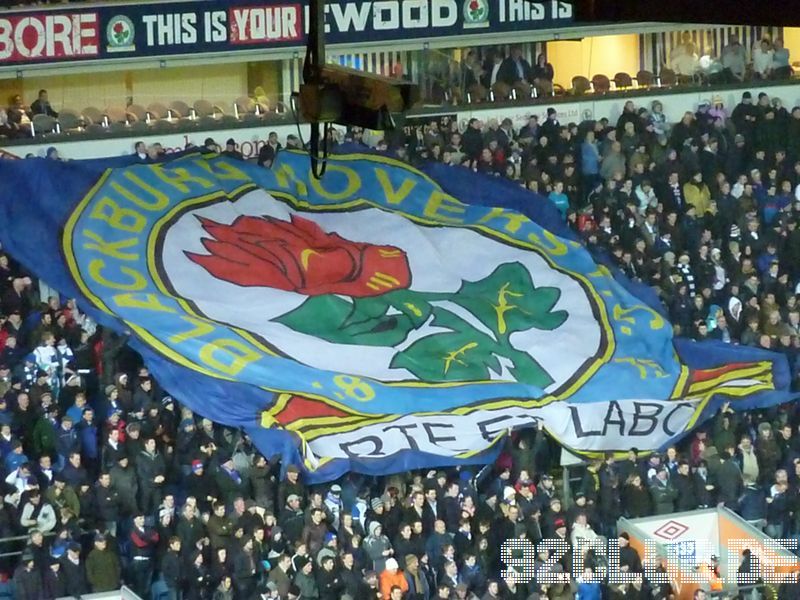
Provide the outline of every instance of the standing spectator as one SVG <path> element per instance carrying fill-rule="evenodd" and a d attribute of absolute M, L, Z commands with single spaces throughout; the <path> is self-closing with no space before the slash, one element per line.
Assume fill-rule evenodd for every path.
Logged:
<path fill-rule="evenodd" d="M 181 555 L 182 542 L 179 537 L 173 537 L 169 539 L 168 549 L 161 561 L 161 572 L 168 591 L 169 600 L 177 600 L 181 595 L 181 591 L 183 587 L 184 579 L 183 559 Z"/>
<path fill-rule="evenodd" d="M 61 569 L 61 562 L 56 557 L 48 556 L 47 563 L 42 572 L 42 585 L 45 598 L 60 598 L 67 595 L 66 586 L 63 573 Z"/>
<path fill-rule="evenodd" d="M 267 142 L 260 148 L 257 161 L 257 164 L 262 167 L 271 168 L 277 154 L 282 148 L 281 144 L 278 141 L 278 133 L 273 131 L 269 132 Z"/>
<path fill-rule="evenodd" d="M 399 587 L 404 595 L 408 590 L 408 584 L 403 573 L 399 568 L 398 562 L 393 558 L 388 558 L 385 563 L 385 569 L 380 573 L 379 577 L 381 594 L 383 595 L 383 600 L 391 600 L 391 591 L 393 587 Z"/>
<path fill-rule="evenodd" d="M 129 576 L 131 585 L 135 592 L 142 597 L 148 597 L 155 567 L 154 563 L 156 550 L 159 539 L 159 534 L 151 528 L 145 526 L 145 514 L 140 512 L 133 518 L 133 526 L 130 533 L 131 551 L 131 559 Z"/>
<path fill-rule="evenodd" d="M 553 67 L 547 60 L 545 53 L 540 53 L 537 57 L 536 64 L 532 70 L 533 81 L 539 95 L 546 95 L 551 93 L 553 89 L 554 73 Z"/>
<path fill-rule="evenodd" d="M 222 153 L 222 155 L 237 160 L 243 161 L 244 158 L 241 152 L 236 149 L 236 142 L 232 137 L 226 141 L 225 149 Z"/>
<path fill-rule="evenodd" d="M 90 592 L 86 577 L 85 567 L 80 557 L 81 548 L 79 544 L 72 542 L 68 544 L 66 553 L 61 557 L 61 571 L 64 577 L 64 582 L 67 594 L 71 596 L 79 597 Z"/>
<path fill-rule="evenodd" d="M 152 437 L 144 440 L 144 448 L 137 457 L 136 469 L 139 486 L 139 505 L 146 514 L 153 515 L 161 502 L 162 496 L 162 485 L 165 480 L 165 464 L 163 458 L 156 448 L 156 441 Z"/>
<path fill-rule="evenodd" d="M 86 560 L 86 575 L 92 593 L 108 592 L 120 589 L 120 562 L 115 551 L 109 547 L 106 535 L 97 532 L 94 538 L 94 547 L 89 553 Z"/>
<path fill-rule="evenodd" d="M 32 553 L 26 551 L 22 554 L 20 563 L 17 567 L 14 573 L 14 596 L 15 600 L 39 600 L 44 597 L 43 592 L 41 575 L 39 570 L 35 568 L 34 558 Z"/>

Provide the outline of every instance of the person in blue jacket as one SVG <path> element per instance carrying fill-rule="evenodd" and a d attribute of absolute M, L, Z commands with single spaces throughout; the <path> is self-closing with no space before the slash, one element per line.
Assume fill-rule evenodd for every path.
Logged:
<path fill-rule="evenodd" d="M 567 196 L 564 192 L 564 184 L 560 181 L 555 181 L 553 185 L 553 189 L 548 196 L 548 199 L 554 204 L 561 214 L 562 218 L 566 220 L 567 212 L 569 208 L 569 201 Z"/>
<path fill-rule="evenodd" d="M 596 577 L 591 567 L 584 567 L 583 576 L 578 579 L 578 590 L 576 596 L 576 600 L 602 600 L 602 590 L 600 582 Z"/>

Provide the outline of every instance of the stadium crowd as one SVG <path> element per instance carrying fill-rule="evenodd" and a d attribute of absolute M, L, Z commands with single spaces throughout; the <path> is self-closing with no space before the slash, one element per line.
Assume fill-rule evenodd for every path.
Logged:
<path fill-rule="evenodd" d="M 293 598 L 330 600 L 529 599 L 670 598 L 670 584 L 652 585 L 641 577 L 629 584 L 606 584 L 591 580 L 604 559 L 588 549 L 582 577 L 549 585 L 518 582 L 512 572 L 502 573 L 501 547 L 503 540 L 557 538 L 572 541 L 617 538 L 616 519 L 725 505 L 772 537 L 800 537 L 800 413 L 794 404 L 760 412 L 734 413 L 728 406 L 679 446 L 641 459 L 633 448 L 625 458 L 590 462 L 567 503 L 563 482 L 553 478 L 557 446 L 540 428 L 515 434 L 493 466 L 415 472 L 377 478 L 352 474 L 323 486 L 306 486 L 299 468 L 258 453 L 246 436 L 193 414 L 169 397 L 121 336 L 96 326 L 73 301 L 52 295 L 8 255 L 0 255 L 0 448 L 4 500 L 0 514 L 0 537 L 26 536 L 20 560 L 3 564 L 14 599 L 28 600 L 118 589 L 123 581 L 143 597 L 198 598 Z M 590 248 L 607 252 L 626 275 L 657 290 L 679 335 L 773 349 L 786 355 L 796 376 L 800 329 L 800 229 L 800 106 L 787 111 L 776 97 L 745 95 L 730 112 L 716 97 L 673 122 L 658 103 L 642 108 L 629 101 L 617 122 L 560 123 L 553 108 L 542 123 L 534 116 L 518 131 L 509 119 L 484 123 L 472 118 L 464 132 L 448 118 L 434 120 L 374 144 L 406 162 L 432 160 L 508 179 L 540 194 L 530 201 L 550 201 Z M 570 574 L 575 556 L 570 552 L 550 566 L 546 551 L 536 553 L 536 570 Z M 621 568 L 640 573 L 643 560 L 621 535 Z M 267 169 L 282 146 L 272 134 L 258 161 Z M 781 599 L 800 598 L 800 586 L 786 583 L 776 591 Z M 363 131 L 352 127 L 340 141 L 365 144 Z M 160 149 L 136 145 L 141 160 L 157 159 Z M 225 151 L 238 159 L 234 142 Z"/>

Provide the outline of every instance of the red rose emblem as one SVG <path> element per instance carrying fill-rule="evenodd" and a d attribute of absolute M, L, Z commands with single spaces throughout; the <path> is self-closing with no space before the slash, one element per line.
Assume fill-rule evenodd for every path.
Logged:
<path fill-rule="evenodd" d="M 120 34 L 124 32 L 124 27 L 122 23 L 118 22 L 114 25 L 113 30 L 116 34 Z"/>
<path fill-rule="evenodd" d="M 477 0 L 472 0 L 469 5 L 469 10 L 473 12 L 479 10 L 480 6 Z"/>
<path fill-rule="evenodd" d="M 185 252 L 191 260 L 219 279 L 245 287 L 261 286 L 296 292 L 310 296 L 326 294 L 339 294 L 354 297 L 376 296 L 392 290 L 408 288 L 411 278 L 406 252 L 392 246 L 379 246 L 347 240 L 335 233 L 325 233 L 315 222 L 293 215 L 290 222 L 270 217 L 239 216 L 230 226 L 199 217 L 204 230 L 215 239 L 204 238 L 202 242 L 209 255 Z"/>

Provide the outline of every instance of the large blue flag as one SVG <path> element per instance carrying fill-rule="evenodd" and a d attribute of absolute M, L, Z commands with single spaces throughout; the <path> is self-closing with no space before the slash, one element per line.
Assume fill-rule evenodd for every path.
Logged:
<path fill-rule="evenodd" d="M 671 443 L 730 401 L 734 408 L 763 407 L 788 400 L 789 371 L 784 357 L 760 350 L 674 340 L 671 325 L 647 296 L 617 278 L 570 235 L 546 201 L 515 186 L 457 168 L 431 167 L 424 172 L 379 155 L 341 154 L 331 158 L 323 180 L 311 178 L 306 154 L 283 152 L 271 171 L 220 156 L 187 155 L 157 165 L 118 161 L 59 162 L 36 159 L 0 163 L 0 241 L 22 263 L 104 325 L 132 333 L 132 342 L 166 390 L 198 413 L 223 424 L 245 428 L 263 452 L 303 465 L 312 481 L 331 479 L 349 470 L 377 474 L 419 467 L 493 461 L 505 436 L 514 429 L 541 426 L 567 448 L 588 456 L 631 448 L 657 449 Z"/>

